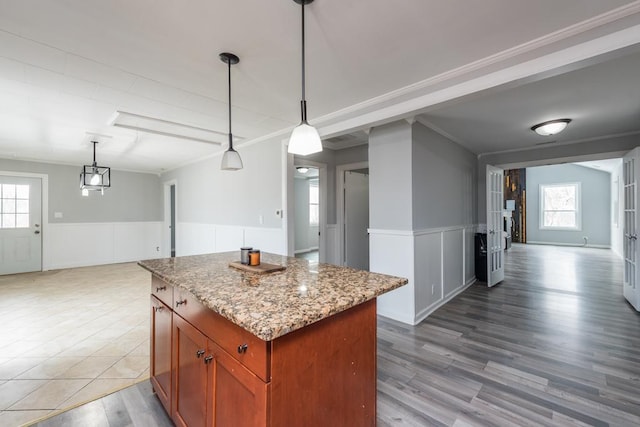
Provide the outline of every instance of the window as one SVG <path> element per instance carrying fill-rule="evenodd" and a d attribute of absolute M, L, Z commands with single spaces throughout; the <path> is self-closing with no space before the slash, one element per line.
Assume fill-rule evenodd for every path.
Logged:
<path fill-rule="evenodd" d="M 318 179 L 309 180 L 309 220 L 310 225 L 319 225 L 319 190 Z"/>
<path fill-rule="evenodd" d="M 1 184 L 0 187 L 0 228 L 8 229 L 9 228 L 29 228 L 29 185 Z"/>
<path fill-rule="evenodd" d="M 540 185 L 540 229 L 569 230 L 581 230 L 580 197 L 580 187 L 578 183 L 569 183 L 565 184 Z"/>

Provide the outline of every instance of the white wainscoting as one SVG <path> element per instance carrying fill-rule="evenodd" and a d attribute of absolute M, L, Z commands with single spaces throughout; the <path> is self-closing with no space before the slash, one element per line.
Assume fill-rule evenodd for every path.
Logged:
<path fill-rule="evenodd" d="M 43 270 L 68 268 L 135 261 L 161 257 L 162 252 L 161 243 L 162 222 L 115 222 L 113 223 L 49 223 L 47 229 L 42 231 L 48 234 L 43 254 Z"/>
<path fill-rule="evenodd" d="M 177 256 L 193 255 L 218 252 L 239 251 L 239 247 L 250 246 L 268 252 L 286 255 L 286 232 L 280 228 L 265 228 L 193 223 L 179 222 L 177 226 L 176 235 Z"/>
<path fill-rule="evenodd" d="M 414 238 L 411 231 L 393 230 L 375 230 L 369 229 L 370 255 L 370 271 L 408 278 L 410 283 L 377 298 L 377 314 L 408 324 L 414 324 L 415 315 L 414 268 Z"/>
<path fill-rule="evenodd" d="M 409 278 L 409 284 L 378 298 L 378 314 L 403 322 L 415 325 L 423 320 L 431 313 L 475 282 L 475 273 L 473 241 L 476 225 L 461 225 L 459 226 L 412 231 L 402 230 L 370 230 L 370 243 L 371 271 L 401 276 Z"/>

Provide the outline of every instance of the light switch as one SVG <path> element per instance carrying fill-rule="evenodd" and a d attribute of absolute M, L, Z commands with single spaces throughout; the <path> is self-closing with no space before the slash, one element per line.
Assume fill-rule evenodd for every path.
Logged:
<path fill-rule="evenodd" d="M 54 218 L 59 219 L 63 218 L 63 213 L 61 212 L 54 212 Z"/>

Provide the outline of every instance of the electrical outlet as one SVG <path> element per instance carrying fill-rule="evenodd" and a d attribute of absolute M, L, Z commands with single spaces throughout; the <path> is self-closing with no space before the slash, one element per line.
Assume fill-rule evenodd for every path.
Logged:
<path fill-rule="evenodd" d="M 262 214 L 260 214 L 259 217 L 259 224 L 262 225 L 264 224 L 264 218 Z"/>
<path fill-rule="evenodd" d="M 436 294 L 435 293 L 435 284 L 432 284 L 432 295 Z"/>

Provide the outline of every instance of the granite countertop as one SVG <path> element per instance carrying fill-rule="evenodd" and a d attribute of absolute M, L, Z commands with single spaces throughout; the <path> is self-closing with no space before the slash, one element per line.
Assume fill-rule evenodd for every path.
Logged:
<path fill-rule="evenodd" d="M 188 291 L 207 307 L 265 341 L 269 341 L 365 302 L 408 283 L 408 279 L 326 264 L 310 264 L 307 260 L 265 253 L 261 254 L 262 262 L 287 266 L 285 271 L 262 274 L 245 272 L 229 266 L 230 262 L 239 260 L 240 252 L 232 252 L 141 261 L 139 265 L 170 284 Z"/>

